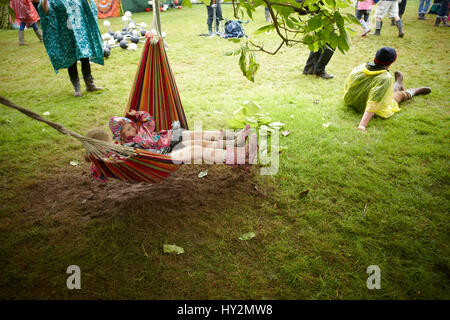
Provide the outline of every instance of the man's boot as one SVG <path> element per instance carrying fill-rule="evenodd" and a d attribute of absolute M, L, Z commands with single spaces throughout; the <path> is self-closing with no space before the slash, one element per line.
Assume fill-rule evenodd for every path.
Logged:
<path fill-rule="evenodd" d="M 425 95 L 431 93 L 431 88 L 427 87 L 418 87 L 420 88 L 415 88 L 404 90 L 410 95 L 410 99 L 411 98 L 416 95 Z"/>
<path fill-rule="evenodd" d="M 377 19 L 376 24 L 376 28 L 375 32 L 370 34 L 371 35 L 375 35 L 379 36 L 381 31 L 382 25 L 382 21 L 378 21 Z"/>
<path fill-rule="evenodd" d="M 404 35 L 404 33 L 402 29 L 402 22 L 400 19 L 396 21 L 396 24 L 399 32 L 398 36 L 401 37 L 405 36 Z"/>
<path fill-rule="evenodd" d="M 391 26 L 395 26 L 396 25 L 395 20 L 393 17 L 391 20 Z"/>
<path fill-rule="evenodd" d="M 425 13 L 420 13 L 418 19 L 421 20 L 429 20 L 425 17 Z"/>
<path fill-rule="evenodd" d="M 101 90 L 104 88 L 98 87 L 94 84 L 94 80 L 92 76 L 87 76 L 83 78 L 85 79 L 84 80 L 86 85 L 86 91 L 96 91 Z"/>
<path fill-rule="evenodd" d="M 438 16 L 435 21 L 435 22 L 434 26 L 437 27 L 439 27 L 440 23 L 442 19 L 442 18 Z"/>
<path fill-rule="evenodd" d="M 19 30 L 18 32 L 19 44 L 20 46 L 24 45 L 28 45 L 29 44 L 25 42 L 24 37 L 24 30 Z"/>
<path fill-rule="evenodd" d="M 313 71 L 314 67 L 305 66 L 303 70 L 303 74 L 307 75 L 312 74 L 313 74 Z"/>
<path fill-rule="evenodd" d="M 449 27 L 449 25 L 447 21 L 448 17 L 449 16 L 444 16 L 442 19 L 443 24 L 445 27 Z"/>
<path fill-rule="evenodd" d="M 213 31 L 212 33 L 212 24 L 208 24 L 208 27 L 209 35 L 212 35 Z"/>
<path fill-rule="evenodd" d="M 328 74 L 325 70 L 325 69 L 327 65 L 334 53 L 334 51 L 326 44 L 324 48 L 321 49 L 321 52 L 316 64 L 314 68 L 314 74 L 319 77 L 326 79 L 330 79 L 334 77 L 333 75 Z"/>
<path fill-rule="evenodd" d="M 41 30 L 39 28 L 35 30 L 34 31 L 36 35 L 40 41 L 41 42 L 43 42 L 43 38 Z"/>
<path fill-rule="evenodd" d="M 80 85 L 79 78 L 73 79 L 72 78 L 70 79 L 74 89 L 74 96 L 77 97 L 81 97 L 81 89 Z"/>
<path fill-rule="evenodd" d="M 394 88 L 394 92 L 397 91 L 402 91 L 404 90 L 403 81 L 403 77 L 401 72 L 399 71 L 395 71 L 394 74 L 395 79 Z"/>

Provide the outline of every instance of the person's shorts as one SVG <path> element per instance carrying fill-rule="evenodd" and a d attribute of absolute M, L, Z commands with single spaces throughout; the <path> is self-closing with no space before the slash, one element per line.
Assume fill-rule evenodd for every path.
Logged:
<path fill-rule="evenodd" d="M 398 2 L 397 0 L 391 1 L 383 0 L 379 2 L 378 1 L 378 5 L 376 13 L 376 17 L 380 19 L 381 19 L 387 14 L 388 14 L 388 18 L 391 18 L 398 17 L 399 8 L 398 7 Z"/>

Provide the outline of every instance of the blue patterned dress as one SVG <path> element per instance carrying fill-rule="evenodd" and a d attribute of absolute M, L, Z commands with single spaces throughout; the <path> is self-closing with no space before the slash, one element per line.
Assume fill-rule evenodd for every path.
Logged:
<path fill-rule="evenodd" d="M 61 69 L 68 68 L 82 58 L 89 58 L 93 62 L 104 65 L 104 60 L 101 35 L 97 23 L 97 7 L 93 0 L 48 0 L 49 6 L 49 11 L 47 16 L 42 9 L 42 3 L 39 4 L 38 9 L 41 20 L 41 25 L 43 32 L 43 40 L 52 65 L 56 73 Z"/>

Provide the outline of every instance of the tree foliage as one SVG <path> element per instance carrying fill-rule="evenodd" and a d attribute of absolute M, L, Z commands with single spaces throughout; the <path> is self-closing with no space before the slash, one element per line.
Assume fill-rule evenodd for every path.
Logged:
<path fill-rule="evenodd" d="M 231 0 L 233 5 L 235 18 L 244 20 L 246 16 L 253 20 L 253 15 L 257 7 L 263 6 L 268 8 L 272 22 L 259 28 L 255 33 L 261 33 L 273 30 L 280 39 L 280 44 L 273 50 L 266 49 L 263 45 L 250 38 L 238 40 L 241 44 L 240 48 L 234 52 L 227 53 L 227 55 L 240 55 L 239 63 L 242 73 L 252 82 L 259 66 L 253 53 L 259 51 L 275 55 L 283 46 L 291 47 L 297 45 L 306 45 L 310 50 L 315 52 L 326 45 L 330 46 L 333 50 L 337 49 L 344 53 L 349 49 L 349 43 L 347 33 L 350 29 L 348 24 L 359 23 L 355 16 L 349 13 L 343 13 L 342 9 L 352 6 L 351 0 L 257 0 L 250 1 L 243 0 Z"/>
<path fill-rule="evenodd" d="M 14 11 L 10 6 L 10 1 L 8 0 L 0 0 L 0 29 L 9 29 L 10 25 L 9 16 L 11 16 L 12 21 L 14 21 L 16 16 Z"/>

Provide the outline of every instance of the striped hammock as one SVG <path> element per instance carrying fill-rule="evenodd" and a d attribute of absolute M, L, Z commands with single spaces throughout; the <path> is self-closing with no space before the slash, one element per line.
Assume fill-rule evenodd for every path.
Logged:
<path fill-rule="evenodd" d="M 152 114 L 156 122 L 156 131 L 170 129 L 173 121 L 180 121 L 181 127 L 188 129 L 187 123 L 174 77 L 169 65 L 163 41 L 160 37 L 159 41 L 147 37 L 125 112 L 131 109 L 138 110 L 144 110 Z M 178 169 L 179 165 L 173 163 L 169 155 L 164 155 L 118 145 L 113 145 L 107 142 L 85 137 L 68 129 L 61 125 L 50 121 L 31 111 L 15 104 L 0 95 L 0 103 L 15 109 L 36 120 L 46 123 L 61 133 L 71 136 L 81 141 L 86 150 L 87 155 L 105 177 L 135 182 L 155 183 L 165 179 L 174 171 Z M 111 157 L 111 153 L 117 156 Z"/>

